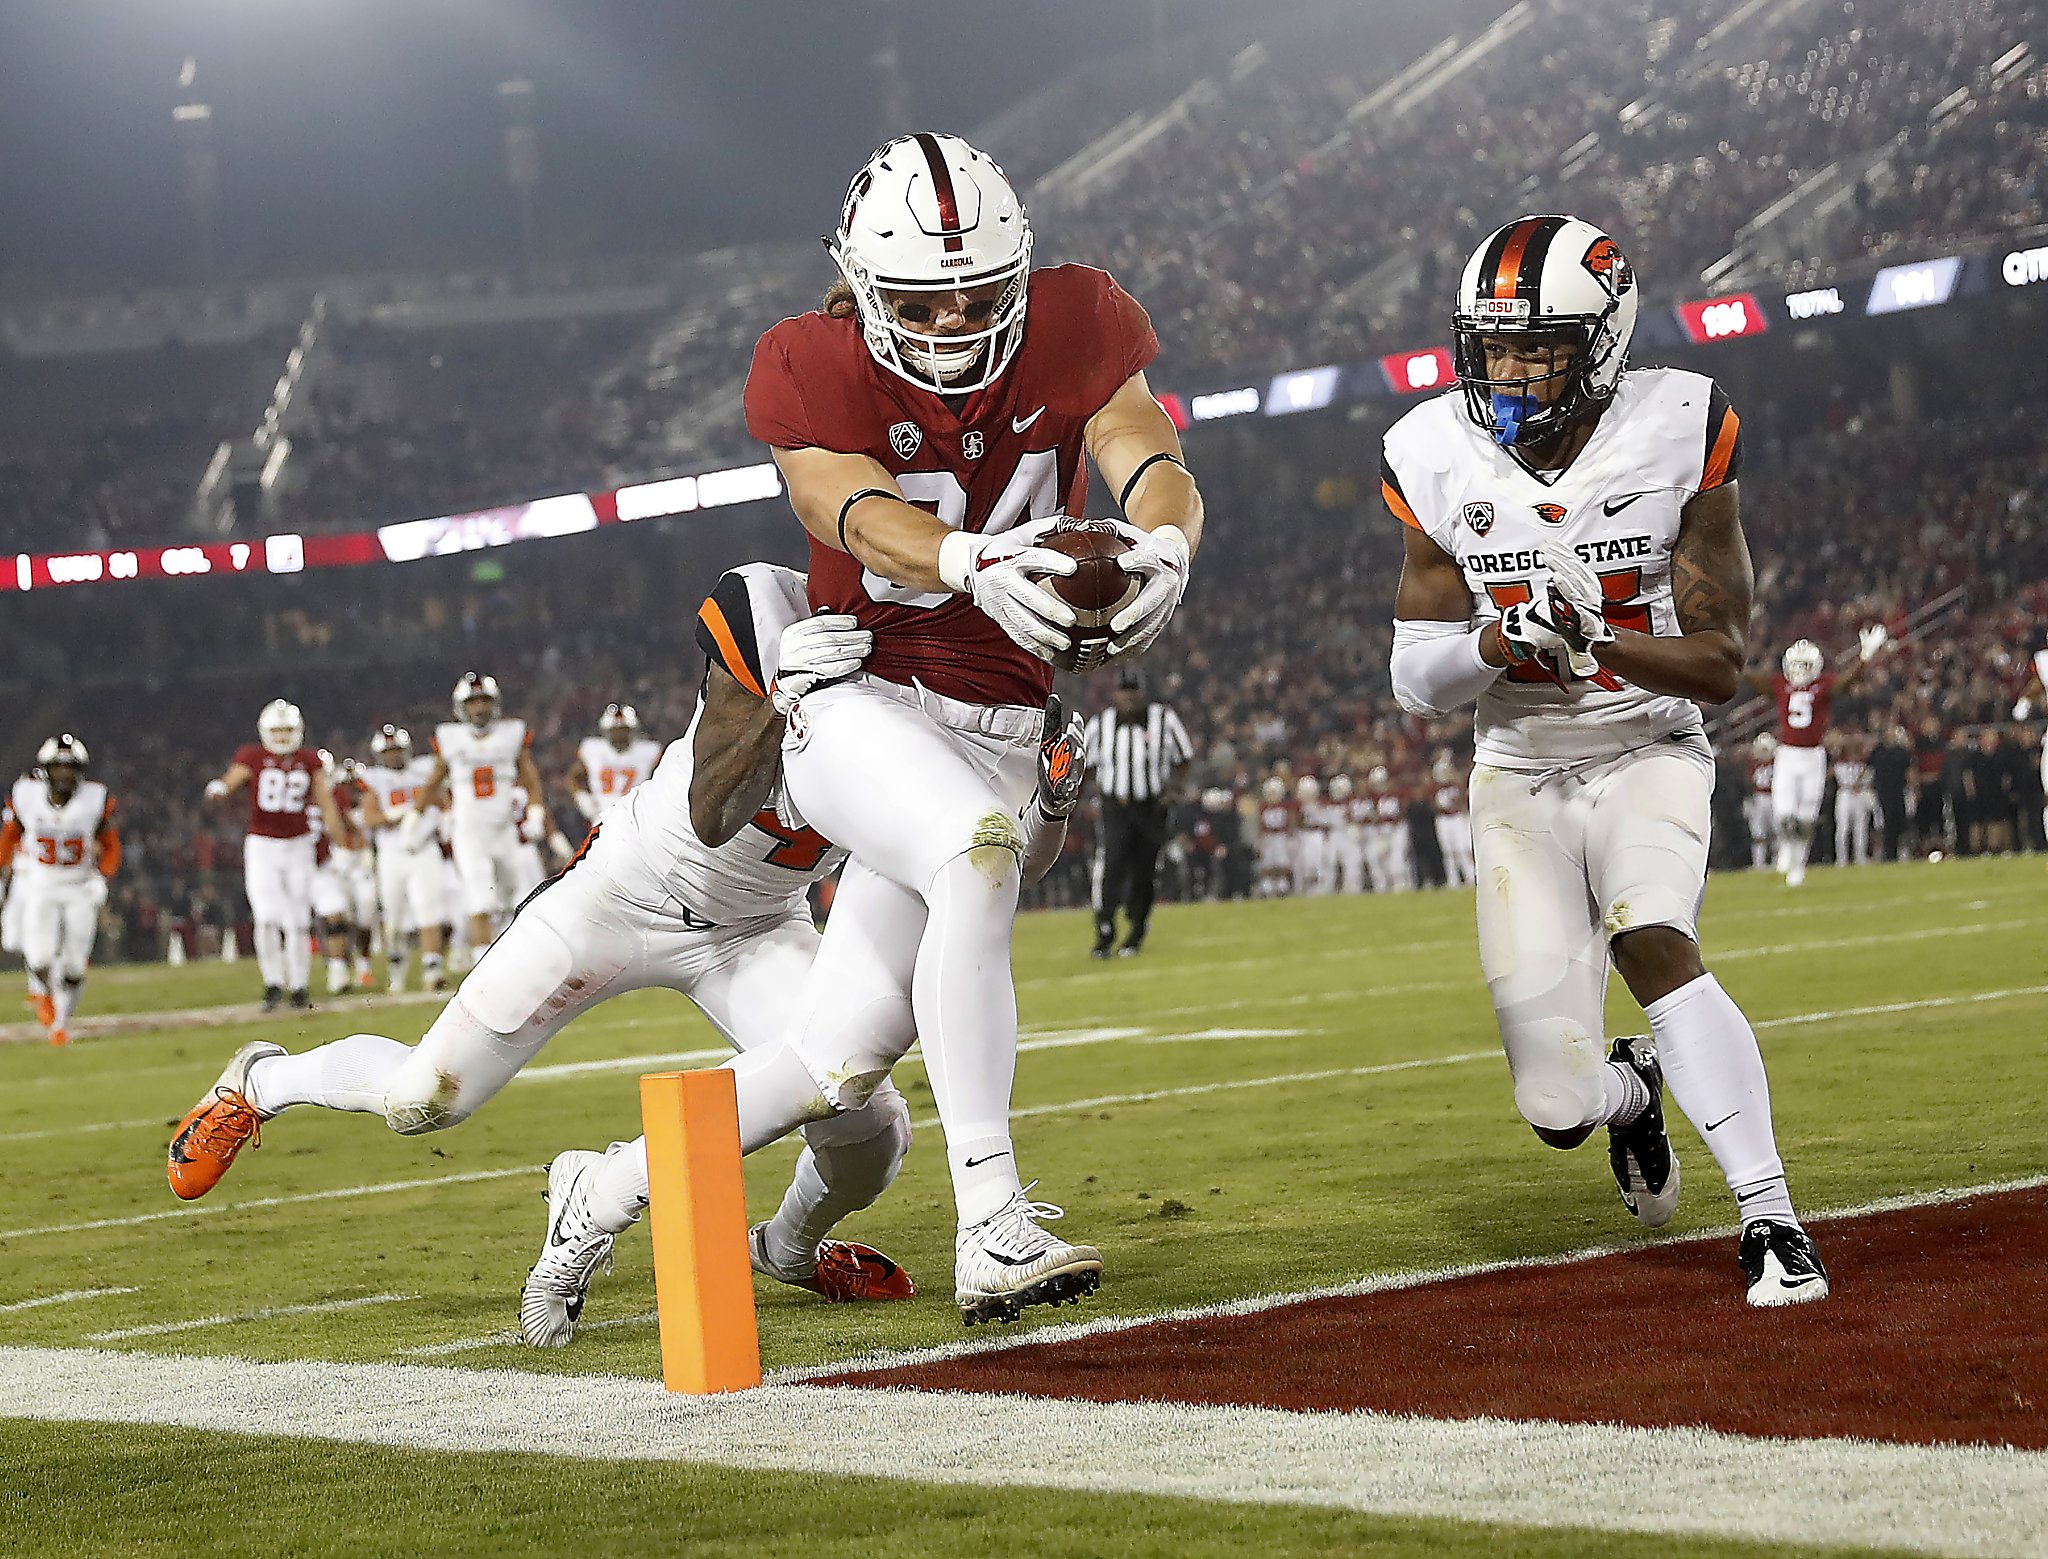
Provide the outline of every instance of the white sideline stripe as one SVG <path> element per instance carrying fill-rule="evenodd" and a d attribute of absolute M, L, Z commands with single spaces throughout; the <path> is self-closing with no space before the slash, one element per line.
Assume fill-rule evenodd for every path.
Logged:
<path fill-rule="evenodd" d="M 1728 948 L 1708 947 L 1705 956 L 1710 964 L 1735 959 L 1865 947 L 1981 933 L 2021 929 L 2041 924 L 2041 917 L 2023 917 L 2001 921 L 1928 927 L 1907 931 Z"/>
<path fill-rule="evenodd" d="M 982 1487 L 1022 1486 L 1315 1507 L 1551 1527 L 1729 1536 L 1788 1543 L 1907 1547 L 1930 1553 L 2048 1555 L 2048 1455 L 1990 1447 L 1761 1439 L 1690 1429 L 1641 1429 L 1489 1419 L 1454 1421 L 1159 1403 L 1094 1403 L 987 1395 L 785 1386 L 699 1400 L 668 1395 L 656 1381 L 398 1364 L 280 1363 L 92 1350 L 0 1348 L 0 1414 L 49 1421 L 146 1424 L 430 1450 L 539 1453 L 592 1461 L 674 1461 Z"/>
<path fill-rule="evenodd" d="M 521 1344 L 521 1334 L 514 1328 L 437 1344 L 401 1347 L 393 1350 L 395 1356 L 414 1359 L 442 1357 L 499 1346 L 515 1346 Z M 656 1324 L 659 1318 L 658 1312 L 651 1311 L 635 1315 L 594 1322 L 578 1322 L 575 1335 L 581 1336 L 588 1332 Z"/>
<path fill-rule="evenodd" d="M 0 1305 L 0 1314 L 18 1312 L 31 1309 L 106 1296 L 130 1294 L 140 1291 L 132 1286 L 118 1286 L 78 1290 L 71 1290 Z"/>
<path fill-rule="evenodd" d="M 0 1231 L 0 1241 L 29 1237 L 132 1226 L 167 1220 L 230 1213 L 244 1210 L 359 1197 L 543 1173 L 546 1165 L 530 1165 L 314 1191 L 225 1203 L 195 1204 L 153 1213 L 59 1225 Z"/>
<path fill-rule="evenodd" d="M 80 1133 L 155 1127 L 167 1130 L 172 1123 L 170 1119 L 161 1115 L 147 1118 L 119 1121 L 88 1123 L 74 1126 L 46 1128 L 0 1134 L 0 1142 L 16 1142 L 74 1135 Z"/>
<path fill-rule="evenodd" d="M 0 1241 L 111 1228 L 250 1209 L 366 1196 L 541 1173 L 544 1164 L 470 1172 L 309 1192 L 223 1204 L 196 1204 L 159 1212 L 65 1224 L 0 1231 Z M 1036 1118 L 1083 1112 L 1107 1107 L 1236 1090 L 1386 1074 L 1501 1058 L 1498 1048 L 1446 1056 L 1419 1058 L 1354 1068 L 1326 1069 L 1092 1098 L 1013 1109 L 1011 1118 Z M 1799 1014 L 1753 1022 L 1758 1030 L 1915 1010 L 1928 1010 L 2048 993 L 2048 986 L 2034 986 Z M 913 1121 L 913 1129 L 928 1129 L 940 1124 L 935 1116 Z M 1211 1036 L 1245 1031 L 1209 1031 Z"/>
<path fill-rule="evenodd" d="M 966 1357 L 1055 1344 L 1175 1322 L 1254 1315 L 1299 1304 L 1406 1289 L 1495 1273 L 1574 1265 L 1653 1246 L 1733 1239 L 1740 1229 L 1729 1225 L 1669 1237 L 1598 1244 L 1555 1254 L 1369 1275 L 1341 1284 L 1189 1306 L 1134 1316 L 1103 1316 L 1084 1321 L 1049 1324 L 1021 1334 L 975 1338 L 916 1349 L 875 1349 L 835 1363 L 781 1369 L 768 1376 L 772 1384 L 788 1384 L 845 1374 L 863 1374 L 944 1362 Z M 2048 1173 L 1960 1187 L 1900 1194 L 1801 1215 L 1810 1224 L 1948 1204 L 1985 1196 L 2048 1187 Z"/>
<path fill-rule="evenodd" d="M 417 1295 L 388 1293 L 351 1299 L 294 1304 L 137 1327 L 88 1333 L 89 1341 L 108 1342 L 163 1335 L 227 1325 L 287 1317 L 341 1312 L 416 1299 Z"/>

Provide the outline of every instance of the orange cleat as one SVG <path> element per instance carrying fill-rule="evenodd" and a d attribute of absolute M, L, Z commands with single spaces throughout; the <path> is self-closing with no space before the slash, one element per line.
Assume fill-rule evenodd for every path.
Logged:
<path fill-rule="evenodd" d="M 54 1046 L 65 1046 L 69 1044 L 69 1036 L 67 1030 L 62 1027 L 51 1027 L 49 1036 L 50 1043 Z"/>
<path fill-rule="evenodd" d="M 56 1016 L 53 998 L 46 993 L 35 995 L 32 999 L 37 1023 L 47 1028 L 54 1028 L 56 1021 Z"/>
<path fill-rule="evenodd" d="M 191 1200 L 204 1195 L 219 1182 L 245 1143 L 259 1145 L 260 1117 L 245 1095 L 250 1067 L 259 1059 L 287 1054 L 281 1045 L 257 1041 L 239 1049 L 222 1075 L 181 1122 L 168 1148 L 167 1175 L 171 1189 L 180 1199 Z"/>

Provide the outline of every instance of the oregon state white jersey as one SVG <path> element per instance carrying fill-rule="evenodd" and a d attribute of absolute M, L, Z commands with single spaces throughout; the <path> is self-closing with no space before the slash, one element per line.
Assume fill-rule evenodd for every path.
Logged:
<path fill-rule="evenodd" d="M 383 815 L 394 820 L 410 807 L 417 808 L 427 780 L 433 771 L 433 758 L 419 754 L 395 770 L 372 762 L 362 773 L 363 783 L 374 796 Z M 379 851 L 403 847 L 400 829 L 395 821 L 371 831 L 372 842 Z M 424 843 L 432 831 L 428 824 L 418 827 L 416 842 Z M 430 819 L 439 812 L 437 807 L 426 810 Z"/>
<path fill-rule="evenodd" d="M 689 802 L 695 735 L 704 708 L 701 697 L 687 731 L 664 750 L 652 777 L 636 787 L 599 825 L 607 838 L 627 828 L 635 833 L 640 855 L 690 911 L 716 925 L 790 912 L 812 885 L 838 866 L 845 854 L 809 827 L 786 825 L 775 810 L 780 782 L 756 815 L 726 844 L 708 847 L 693 832 Z M 698 639 L 708 655 L 750 694 L 761 698 L 775 677 L 781 635 L 788 626 L 810 614 L 804 574 L 757 562 L 724 573 L 699 611 Z"/>
<path fill-rule="evenodd" d="M 650 738 L 634 737 L 623 752 L 601 735 L 583 738 L 577 750 L 584 777 L 584 787 L 595 801 L 597 818 L 605 815 L 630 791 L 649 777 L 661 756 L 661 746 Z"/>
<path fill-rule="evenodd" d="M 1671 560 L 1686 502 L 1735 478 L 1739 463 L 1739 418 L 1710 378 L 1689 371 L 1651 367 L 1626 372 L 1584 450 L 1549 482 L 1534 476 L 1469 420 L 1462 390 L 1455 389 L 1410 411 L 1386 434 L 1382 469 L 1384 501 L 1401 522 L 1425 533 L 1461 566 L 1477 620 L 1496 618 L 1510 605 L 1528 598 L 1548 580 L 1538 552 L 1547 541 L 1564 541 L 1601 576 L 1610 623 L 1643 632 L 1671 636 L 1681 632 L 1671 592 Z M 1690 700 L 1646 692 L 1607 672 L 1567 684 L 1546 666 L 1533 663 L 1505 670 L 1479 697 L 1475 736 L 1479 763 L 1524 768 L 1612 755 L 1703 725 L 1699 709 Z"/>
<path fill-rule="evenodd" d="M 6 817 L 21 828 L 21 837 L 12 861 L 21 885 L 40 889 L 86 883 L 97 872 L 98 836 L 112 818 L 113 801 L 104 783 L 81 779 L 67 801 L 59 806 L 51 796 L 46 779 L 24 776 L 11 787 Z"/>
<path fill-rule="evenodd" d="M 519 758 L 532 741 L 524 720 L 501 716 L 480 732 L 465 722 L 446 722 L 437 727 L 434 740 L 436 751 L 448 766 L 448 785 L 453 828 L 459 832 L 481 832 L 513 826 Z"/>

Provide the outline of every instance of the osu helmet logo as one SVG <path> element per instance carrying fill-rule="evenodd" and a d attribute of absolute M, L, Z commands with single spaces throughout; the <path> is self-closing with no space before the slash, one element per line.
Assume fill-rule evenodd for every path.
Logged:
<path fill-rule="evenodd" d="M 1610 295 L 1617 298 L 1626 293 L 1633 285 L 1632 268 L 1615 241 L 1607 235 L 1602 235 L 1592 243 L 1581 262 Z"/>
<path fill-rule="evenodd" d="M 1546 523 L 1552 525 L 1562 524 L 1568 512 L 1566 508 L 1552 503 L 1539 503 L 1533 506 L 1540 517 Z"/>

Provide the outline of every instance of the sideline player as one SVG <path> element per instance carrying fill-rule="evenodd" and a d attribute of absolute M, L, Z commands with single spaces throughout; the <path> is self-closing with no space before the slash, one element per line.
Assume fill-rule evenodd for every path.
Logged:
<path fill-rule="evenodd" d="M 469 924 L 469 945 L 478 953 L 488 945 L 500 921 L 538 882 L 531 862 L 522 858 L 520 824 L 543 839 L 549 831 L 539 778 L 531 756 L 531 734 L 524 719 L 503 716 L 497 679 L 471 671 L 465 673 L 450 696 L 455 719 L 437 726 L 434 741 L 436 756 L 424 789 L 429 798 L 446 801 L 454 863 Z M 514 811 L 520 791 L 528 798 L 523 817 Z"/>
<path fill-rule="evenodd" d="M 1277 772 L 1268 774 L 1262 782 L 1258 815 L 1259 839 L 1257 894 L 1261 898 L 1286 896 L 1292 892 L 1294 881 L 1295 804 L 1290 796 L 1285 777 Z"/>
<path fill-rule="evenodd" d="M 1010 956 L 1024 842 L 1014 820 L 1032 788 L 1053 658 L 1069 648 L 1073 612 L 1041 583 L 1075 563 L 1038 545 L 1063 516 L 1083 513 L 1090 458 L 1129 520 L 1114 522 L 1131 545 L 1118 561 L 1143 587 L 1112 623 L 1111 654 L 1138 655 L 1158 637 L 1181 599 L 1203 508 L 1170 421 L 1144 381 L 1158 344 L 1146 314 L 1105 272 L 1071 264 L 1032 272 L 1030 223 L 1007 179 L 991 158 L 956 137 L 922 133 L 886 143 L 853 178 L 828 248 L 841 273 L 819 310 L 777 323 L 759 341 L 744 397 L 750 432 L 770 446 L 811 543 L 810 600 L 875 632 L 875 651 L 862 674 L 799 702 L 783 751 L 790 799 L 805 818 L 852 853 L 825 940 L 859 927 L 912 982 L 917 1024 L 944 1133 L 957 1210 L 955 1294 L 966 1322 L 1015 1319 L 1024 1306 L 1077 1300 L 1100 1283 L 1100 1252 L 1059 1239 L 1043 1226 L 1060 1211 L 1028 1196 L 1008 1130 L 1018 1028 Z M 844 1036 L 823 983 L 783 1060 L 739 1076 L 743 1129 L 782 1134 L 821 1108 L 856 1109 L 896 1055 L 834 1051 Z"/>
<path fill-rule="evenodd" d="M 637 710 L 630 704 L 610 703 L 599 718 L 597 735 L 585 737 L 579 744 L 576 763 L 569 776 L 569 786 L 579 810 L 586 819 L 596 822 L 651 773 L 662 752 L 659 743 L 641 734 Z"/>
<path fill-rule="evenodd" d="M 1869 864 L 1871 837 L 1879 812 L 1875 777 L 1869 760 L 1872 740 L 1857 733 L 1842 739 L 1840 755 L 1833 760 L 1832 770 L 1836 783 L 1836 865 L 1841 866 Z"/>
<path fill-rule="evenodd" d="M 1713 765 L 1698 706 L 1728 701 L 1740 683 L 1753 577 L 1737 509 L 1738 417 L 1711 379 L 1671 368 L 1623 371 L 1639 304 L 1634 274 L 1613 239 L 1587 223 L 1557 215 L 1521 217 L 1488 237 L 1463 268 L 1453 325 L 1460 386 L 1408 413 L 1386 436 L 1383 493 L 1406 541 L 1391 668 L 1397 698 L 1409 713 L 1435 718 L 1477 700 L 1476 761 L 1471 783 L 1477 861 L 1479 950 L 1523 1116 L 1548 1145 L 1573 1148 L 1604 1123 L 1624 1204 L 1648 1227 L 1662 1226 L 1675 1210 L 1681 1180 L 1661 1119 L 1663 1082 L 1703 1135 L 1736 1196 L 1743 1226 L 1738 1252 L 1748 1303 L 1770 1307 L 1826 1298 L 1828 1276 L 1794 1212 L 1772 1128 L 1766 1075 L 1752 1026 L 1701 963 L 1695 919 L 1704 889 Z M 1609 959 L 1649 1017 L 1654 1039 L 1602 1040 Z"/>
<path fill-rule="evenodd" d="M 257 960 L 264 983 L 264 1011 L 276 1010 L 288 991 L 292 1008 L 311 1008 L 308 986 L 311 962 L 312 897 L 314 846 L 309 817 L 309 799 L 333 839 L 350 838 L 317 752 L 305 745 L 305 723 L 297 706 L 281 698 L 269 702 L 258 715 L 259 743 L 239 747 L 225 773 L 207 783 L 204 793 L 209 800 L 222 800 L 247 786 L 249 790 L 249 827 L 244 842 L 245 887 L 253 921 Z"/>
<path fill-rule="evenodd" d="M 1775 737 L 1765 731 L 1754 737 L 1749 745 L 1746 765 L 1750 788 L 1745 804 L 1745 818 L 1751 834 L 1752 869 L 1762 869 L 1771 862 L 1775 814 L 1772 795 L 1777 745 Z"/>
<path fill-rule="evenodd" d="M 1447 887 L 1471 886 L 1477 880 L 1467 784 L 1461 783 L 1453 753 L 1447 747 L 1437 754 L 1431 773 L 1436 838 L 1444 862 Z"/>
<path fill-rule="evenodd" d="M 1341 894 L 1357 894 L 1367 890 L 1368 880 L 1365 865 L 1364 824 L 1370 812 L 1369 802 L 1355 793 L 1354 783 L 1346 772 L 1331 777 L 1328 790 L 1332 821 L 1330 847 L 1332 891 Z"/>
<path fill-rule="evenodd" d="M 362 770 L 364 825 L 373 850 L 390 991 L 403 991 L 409 954 L 408 939 L 417 934 L 422 944 L 422 989 L 431 992 L 441 988 L 443 963 L 439 931 L 446 911 L 443 871 L 438 842 L 438 814 L 421 809 L 434 760 L 413 753 L 410 731 L 387 722 L 371 738 L 372 762 Z"/>
<path fill-rule="evenodd" d="M 69 1025 L 85 980 L 107 887 L 121 860 L 121 844 L 114 819 L 115 801 L 103 783 L 83 778 L 90 760 L 84 743 L 68 732 L 45 740 L 38 751 L 35 770 L 13 785 L 0 826 L 0 870 L 13 869 L 12 893 L 20 900 L 22 954 L 42 993 L 36 999 L 37 1014 L 53 1045 L 67 1045 Z"/>
<path fill-rule="evenodd" d="M 1871 661 L 1884 649 L 1890 636 L 1883 624 L 1872 624 L 1859 631 L 1859 660 L 1839 677 L 1827 670 L 1824 652 L 1810 640 L 1801 638 L 1785 650 L 1777 676 L 1744 678 L 1749 685 L 1761 687 L 1773 696 L 1777 710 L 1776 747 L 1772 795 L 1777 870 L 1784 875 L 1787 887 L 1801 887 L 1825 793 L 1829 764 L 1826 742 L 1832 721 L 1832 698 L 1847 692 Z"/>

